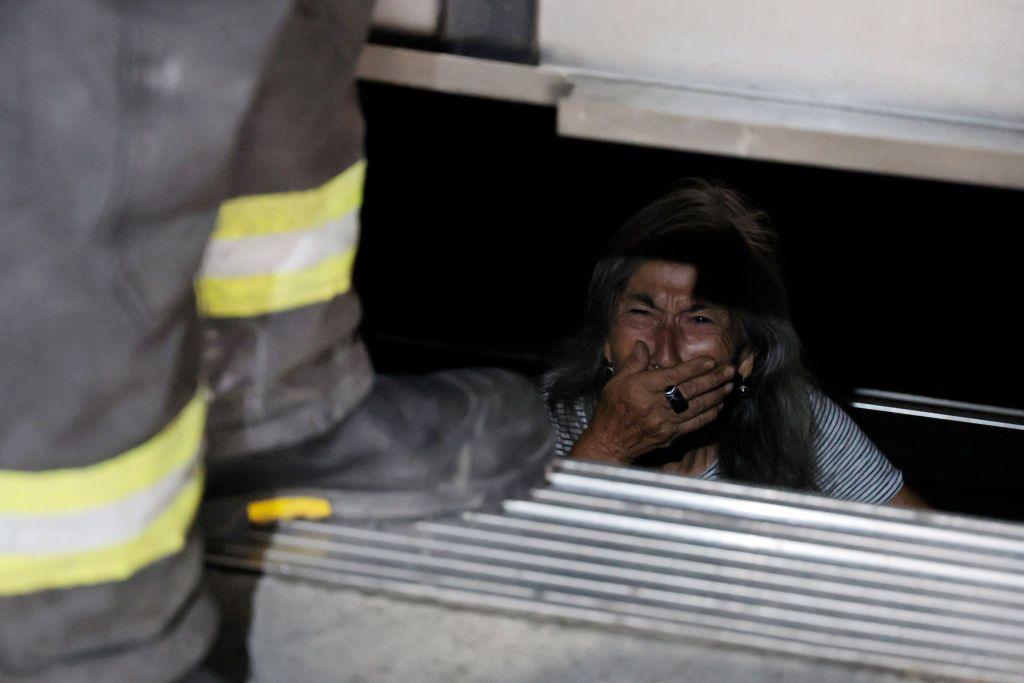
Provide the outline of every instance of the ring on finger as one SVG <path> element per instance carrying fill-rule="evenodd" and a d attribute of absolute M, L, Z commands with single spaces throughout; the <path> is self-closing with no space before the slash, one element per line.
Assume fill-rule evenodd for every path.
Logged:
<path fill-rule="evenodd" d="M 687 400 L 677 386 L 671 385 L 664 390 L 665 397 L 669 405 L 676 414 L 684 412 L 688 409 L 689 405 Z"/>

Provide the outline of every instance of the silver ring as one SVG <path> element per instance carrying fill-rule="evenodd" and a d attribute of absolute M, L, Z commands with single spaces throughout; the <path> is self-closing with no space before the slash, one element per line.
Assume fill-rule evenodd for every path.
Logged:
<path fill-rule="evenodd" d="M 677 386 L 671 385 L 664 390 L 664 394 L 669 405 L 676 414 L 684 412 L 688 409 L 689 405 L 687 400 Z"/>

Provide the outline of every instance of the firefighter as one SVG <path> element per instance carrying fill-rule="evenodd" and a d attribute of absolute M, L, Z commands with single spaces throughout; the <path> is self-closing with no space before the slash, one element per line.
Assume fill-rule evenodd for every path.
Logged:
<path fill-rule="evenodd" d="M 356 332 L 361 310 L 351 279 L 367 165 L 362 156 L 363 126 L 355 90 L 354 65 L 368 30 L 371 3 L 354 0 L 137 0 L 31 0 L 0 4 L 0 197 L 4 226 L 0 263 L 0 385 L 0 679 L 15 681 L 174 681 L 196 668 L 215 633 L 218 617 L 202 583 L 202 547 L 193 527 L 207 469 L 225 495 L 290 487 L 331 489 L 336 505 L 355 514 L 366 496 L 414 503 L 410 514 L 475 504 L 513 479 L 538 472 L 552 444 L 543 410 L 525 379 L 502 371 L 452 372 L 421 378 L 377 378 Z"/>

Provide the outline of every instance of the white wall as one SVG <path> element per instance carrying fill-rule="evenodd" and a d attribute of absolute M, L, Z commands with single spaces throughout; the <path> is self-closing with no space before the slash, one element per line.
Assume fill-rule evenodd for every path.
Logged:
<path fill-rule="evenodd" d="M 539 38 L 543 64 L 611 72 L 632 77 L 649 78 L 675 84 L 750 91 L 835 105 L 937 113 L 957 117 L 993 119 L 1024 127 L 1024 0 L 540 0 Z"/>

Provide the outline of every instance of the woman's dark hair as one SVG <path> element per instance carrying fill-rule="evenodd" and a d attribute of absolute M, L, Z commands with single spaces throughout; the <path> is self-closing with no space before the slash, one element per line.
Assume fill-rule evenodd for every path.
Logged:
<path fill-rule="evenodd" d="M 815 489 L 813 441 L 815 426 L 810 404 L 811 381 L 800 360 L 800 343 L 790 320 L 776 252 L 776 237 L 763 213 L 750 207 L 739 194 L 725 187 L 694 178 L 640 210 L 612 237 L 595 267 L 589 288 L 581 334 L 566 343 L 561 360 L 547 376 L 548 399 L 553 411 L 582 399 L 588 414 L 592 414 L 605 380 L 603 346 L 608 336 L 618 300 L 631 276 L 643 261 L 654 259 L 694 264 L 698 271 L 697 293 L 704 299 L 729 307 L 739 348 L 747 347 L 756 354 L 755 367 L 747 381 L 753 390 L 751 398 L 732 398 L 718 421 L 719 473 L 726 479 L 804 489 Z"/>

